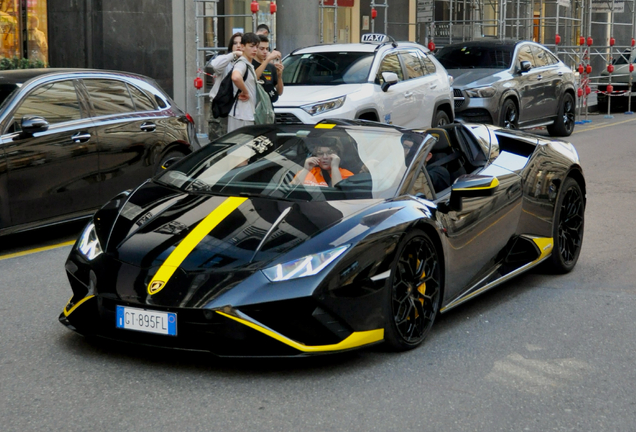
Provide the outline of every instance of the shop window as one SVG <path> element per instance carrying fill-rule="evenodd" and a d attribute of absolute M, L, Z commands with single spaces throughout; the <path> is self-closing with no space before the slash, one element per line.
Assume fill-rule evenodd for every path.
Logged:
<path fill-rule="evenodd" d="M 10 0 L 0 0 L 0 59 L 7 59 L 1 62 L 1 67 L 6 69 L 29 66 L 47 66 L 49 59 L 47 9 L 47 0 L 30 0 L 26 1 Z M 13 61 L 15 59 L 28 59 L 28 62 Z"/>

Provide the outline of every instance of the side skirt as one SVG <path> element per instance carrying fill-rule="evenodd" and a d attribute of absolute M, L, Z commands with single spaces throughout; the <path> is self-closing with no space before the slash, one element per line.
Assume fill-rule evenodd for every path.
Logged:
<path fill-rule="evenodd" d="M 531 240 L 537 248 L 537 253 L 538 257 L 530 262 L 504 274 L 493 280 L 493 276 L 498 272 L 504 268 L 504 264 L 499 264 L 492 272 L 465 291 L 440 310 L 441 314 L 493 288 L 538 265 L 545 260 L 550 257 L 552 252 L 554 243 L 552 238 L 540 238 L 525 236 L 520 236 L 527 240 Z"/>

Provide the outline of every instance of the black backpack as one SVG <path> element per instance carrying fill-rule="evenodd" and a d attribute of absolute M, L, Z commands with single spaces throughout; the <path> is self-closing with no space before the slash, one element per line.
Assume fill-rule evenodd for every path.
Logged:
<path fill-rule="evenodd" d="M 222 80 L 217 93 L 212 102 L 212 113 L 214 118 L 227 118 L 234 105 L 241 90 L 238 90 L 234 95 L 233 88 L 233 84 L 231 76 L 233 71 L 233 68 Z M 242 80 L 246 81 L 247 77 L 248 71 L 247 68 Z"/>

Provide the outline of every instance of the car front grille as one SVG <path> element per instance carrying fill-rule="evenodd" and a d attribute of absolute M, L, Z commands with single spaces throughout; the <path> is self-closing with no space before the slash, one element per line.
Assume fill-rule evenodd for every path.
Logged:
<path fill-rule="evenodd" d="M 275 116 L 275 120 L 276 124 L 303 124 L 301 120 L 293 114 L 291 113 L 276 113 Z"/>
<path fill-rule="evenodd" d="M 461 108 L 464 104 L 465 102 L 465 98 L 461 90 L 459 89 L 453 89 L 455 101 L 454 99 L 454 108 L 457 109 Z"/>

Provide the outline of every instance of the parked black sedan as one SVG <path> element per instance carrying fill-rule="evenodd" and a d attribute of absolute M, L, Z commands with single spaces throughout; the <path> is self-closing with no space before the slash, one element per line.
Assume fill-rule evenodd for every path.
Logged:
<path fill-rule="evenodd" d="M 578 260 L 583 238 L 586 183 L 573 145 L 491 126 L 449 125 L 418 134 L 385 125 L 365 126 L 349 121 L 326 120 L 316 125 L 263 125 L 238 129 L 174 164 L 129 194 L 123 194 L 105 205 L 89 223 L 72 250 L 65 266 L 72 292 L 59 321 L 79 333 L 141 344 L 209 351 L 219 355 L 306 355 L 344 351 L 383 341 L 400 351 L 421 345 L 439 312 L 444 312 L 545 261 L 560 273 L 572 270 Z M 431 173 L 445 169 L 454 184 L 436 188 Z"/>
<path fill-rule="evenodd" d="M 168 95 L 150 78 L 129 73 L 76 69 L 31 69 L 0 72 L 0 235 L 88 216 L 103 203 L 123 190 L 134 187 L 155 173 L 166 159 L 187 155 L 199 147 L 191 118 L 179 109 Z"/>

